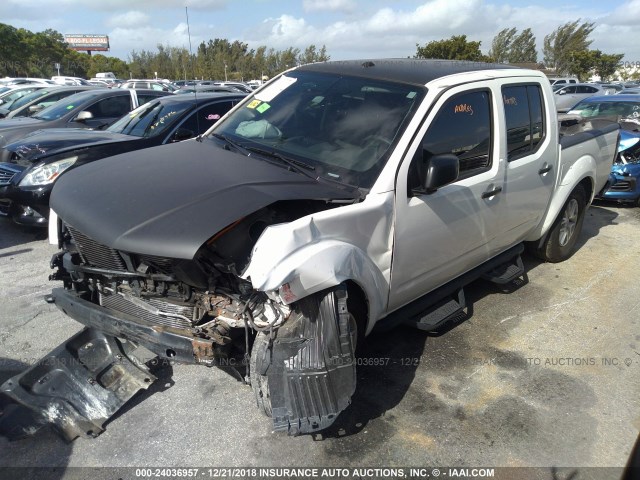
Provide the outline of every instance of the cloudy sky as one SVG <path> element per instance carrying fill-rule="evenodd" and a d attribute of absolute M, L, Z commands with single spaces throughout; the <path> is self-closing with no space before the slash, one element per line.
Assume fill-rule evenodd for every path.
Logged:
<path fill-rule="evenodd" d="M 293 47 L 304 48 L 310 44 L 325 45 L 333 60 L 368 57 L 406 57 L 415 55 L 416 45 L 465 33 L 469 39 L 482 41 L 481 49 L 486 53 L 494 36 L 503 28 L 514 27 L 521 29 L 531 27 L 541 48 L 543 37 L 562 24 L 579 18 L 596 22 L 592 47 L 607 53 L 622 53 L 626 62 L 640 62 L 640 44 L 636 27 L 640 24 L 640 0 L 526 0 L 522 1 L 488 0 L 301 0 L 297 1 L 267 0 L 3 0 L 0 6 L 0 22 L 37 31 L 51 28 L 63 33 L 109 34 L 112 55 L 126 60 L 130 50 L 155 50 L 157 44 L 190 47 L 184 6 L 188 8 L 192 47 L 194 51 L 200 41 L 217 38 L 243 41 L 253 48 L 264 45 L 278 49 Z"/>

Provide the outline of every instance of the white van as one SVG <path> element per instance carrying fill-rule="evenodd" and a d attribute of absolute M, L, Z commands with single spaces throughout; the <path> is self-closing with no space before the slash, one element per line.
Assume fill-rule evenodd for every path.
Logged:
<path fill-rule="evenodd" d="M 96 73 L 96 79 L 104 80 L 107 79 L 115 80 L 117 78 L 116 77 L 113 72 L 99 72 L 101 73 Z"/>

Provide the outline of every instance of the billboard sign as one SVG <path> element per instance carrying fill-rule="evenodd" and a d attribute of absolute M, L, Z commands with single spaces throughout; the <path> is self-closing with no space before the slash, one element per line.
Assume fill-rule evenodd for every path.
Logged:
<path fill-rule="evenodd" d="M 64 39 L 70 49 L 82 51 L 109 51 L 109 39 L 107 35 L 81 34 L 65 34 Z"/>

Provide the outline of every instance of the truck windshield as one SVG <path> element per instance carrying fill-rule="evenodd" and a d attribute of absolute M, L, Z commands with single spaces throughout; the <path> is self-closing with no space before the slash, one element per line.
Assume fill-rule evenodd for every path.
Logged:
<path fill-rule="evenodd" d="M 275 80 L 244 102 L 243 106 L 217 124 L 211 132 L 218 139 L 226 138 L 238 145 L 281 155 L 314 167 L 314 173 L 326 178 L 364 188 L 370 188 L 384 166 L 392 150 L 426 92 L 426 88 L 414 85 L 315 72 L 293 71 Z"/>

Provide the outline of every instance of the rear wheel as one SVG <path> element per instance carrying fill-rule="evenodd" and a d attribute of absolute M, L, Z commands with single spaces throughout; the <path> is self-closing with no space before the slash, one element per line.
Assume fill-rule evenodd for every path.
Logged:
<path fill-rule="evenodd" d="M 584 188 L 579 184 L 569 196 L 542 245 L 538 248 L 534 250 L 534 254 L 548 262 L 555 263 L 563 261 L 569 258 L 574 252 L 575 245 L 581 231 L 586 209 L 586 194 Z"/>

